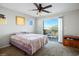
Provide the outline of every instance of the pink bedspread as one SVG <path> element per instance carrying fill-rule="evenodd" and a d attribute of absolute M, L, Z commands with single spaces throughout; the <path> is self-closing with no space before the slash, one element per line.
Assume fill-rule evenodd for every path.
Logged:
<path fill-rule="evenodd" d="M 38 34 L 19 34 L 11 36 L 11 41 L 13 41 L 27 48 L 32 50 L 31 54 L 35 53 L 36 51 L 45 45 L 48 41 L 48 39 L 46 35 Z"/>

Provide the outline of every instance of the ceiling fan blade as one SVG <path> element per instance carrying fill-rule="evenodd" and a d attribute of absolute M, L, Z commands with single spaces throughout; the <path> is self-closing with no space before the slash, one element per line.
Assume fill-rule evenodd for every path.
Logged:
<path fill-rule="evenodd" d="M 42 6 L 42 4 L 39 4 L 40 9 Z"/>
<path fill-rule="evenodd" d="M 44 9 L 52 7 L 52 5 L 48 5 L 48 6 L 42 8 Z"/>
<path fill-rule="evenodd" d="M 43 12 L 50 13 L 49 11 L 43 10 L 42 9 Z"/>
<path fill-rule="evenodd" d="M 39 7 L 37 3 L 34 3 L 34 4 L 37 8 L 38 10 L 39 8 Z"/>

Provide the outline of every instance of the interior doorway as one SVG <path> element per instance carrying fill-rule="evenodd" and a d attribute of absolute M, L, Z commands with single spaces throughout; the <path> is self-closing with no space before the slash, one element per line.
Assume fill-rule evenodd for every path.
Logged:
<path fill-rule="evenodd" d="M 50 19 L 45 19 L 43 22 L 43 31 L 44 35 L 47 35 L 49 40 L 52 41 L 58 42 L 62 42 L 62 18 L 52 18 Z"/>

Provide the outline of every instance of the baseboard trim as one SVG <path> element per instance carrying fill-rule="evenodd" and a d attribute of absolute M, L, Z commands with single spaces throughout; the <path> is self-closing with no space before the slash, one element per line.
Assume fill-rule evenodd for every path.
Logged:
<path fill-rule="evenodd" d="M 4 48 L 10 46 L 10 44 L 6 44 L 8 45 L 2 46 L 0 48 Z"/>

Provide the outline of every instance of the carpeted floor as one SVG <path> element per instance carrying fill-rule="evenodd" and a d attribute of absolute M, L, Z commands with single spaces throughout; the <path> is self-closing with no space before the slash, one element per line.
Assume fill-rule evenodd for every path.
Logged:
<path fill-rule="evenodd" d="M 61 44 L 57 43 L 58 42 L 49 41 L 47 45 L 46 45 L 34 54 L 34 56 L 79 56 L 79 49 L 70 47 L 66 47 Z M 0 49 L 0 55 L 3 56 L 24 56 L 26 54 L 24 52 L 17 48 L 13 46 L 9 46 L 11 47 L 8 47 Z M 27 54 L 26 55 L 27 57 Z"/>

